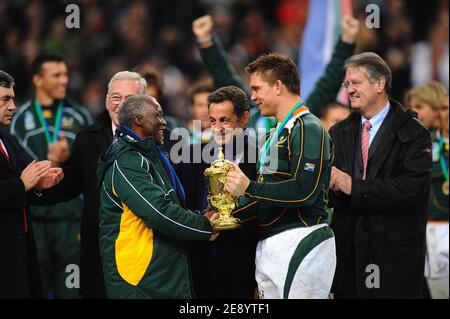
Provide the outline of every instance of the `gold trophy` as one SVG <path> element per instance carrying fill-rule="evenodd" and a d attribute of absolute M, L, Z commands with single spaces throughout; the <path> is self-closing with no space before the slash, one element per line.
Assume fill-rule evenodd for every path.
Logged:
<path fill-rule="evenodd" d="M 212 162 L 210 167 L 205 170 L 204 173 L 208 190 L 208 202 L 211 207 L 219 213 L 219 218 L 213 221 L 213 230 L 225 230 L 234 229 L 240 227 L 239 220 L 232 216 L 232 212 L 236 206 L 239 198 L 225 191 L 224 188 L 226 180 L 226 176 L 229 171 L 233 169 L 233 163 L 225 159 L 222 151 L 222 147 L 219 147 L 218 159 Z"/>

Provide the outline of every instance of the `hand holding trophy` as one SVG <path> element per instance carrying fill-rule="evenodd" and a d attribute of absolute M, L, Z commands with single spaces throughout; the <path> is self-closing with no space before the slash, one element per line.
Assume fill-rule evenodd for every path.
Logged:
<path fill-rule="evenodd" d="M 208 190 L 208 200 L 210 207 L 217 211 L 219 213 L 219 217 L 212 222 L 214 230 L 223 230 L 234 229 L 240 227 L 239 220 L 232 216 L 232 212 L 237 205 L 238 197 L 231 194 L 224 189 L 226 181 L 226 176 L 229 171 L 233 170 L 234 166 L 232 162 L 224 159 L 224 155 L 221 147 L 219 147 L 218 159 L 212 162 L 210 167 L 206 169 L 204 173 Z"/>

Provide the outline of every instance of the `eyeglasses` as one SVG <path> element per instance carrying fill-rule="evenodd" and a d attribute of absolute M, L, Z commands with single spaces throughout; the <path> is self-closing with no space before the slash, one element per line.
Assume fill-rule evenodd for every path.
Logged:
<path fill-rule="evenodd" d="M 122 96 L 118 94 L 114 94 L 110 96 L 109 97 L 114 104 L 118 104 L 125 100 L 128 96 Z"/>
<path fill-rule="evenodd" d="M 353 87 L 357 88 L 361 86 L 360 85 L 364 82 L 360 81 L 347 81 L 342 83 L 342 87 L 346 88 L 344 89 L 349 89 Z"/>

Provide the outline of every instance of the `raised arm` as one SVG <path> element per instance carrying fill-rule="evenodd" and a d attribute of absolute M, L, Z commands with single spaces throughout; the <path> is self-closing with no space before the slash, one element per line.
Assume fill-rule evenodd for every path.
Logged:
<path fill-rule="evenodd" d="M 353 54 L 355 46 L 356 37 L 359 31 L 359 21 L 351 17 L 343 17 L 341 20 L 341 28 L 342 32 L 339 40 L 336 44 L 331 59 L 327 65 L 323 74 L 316 83 L 313 90 L 307 98 L 306 103 L 310 109 L 311 112 L 317 116 L 319 116 L 322 109 L 328 104 L 335 101 L 341 87 L 341 84 L 345 74 L 344 67 L 345 60 Z"/>

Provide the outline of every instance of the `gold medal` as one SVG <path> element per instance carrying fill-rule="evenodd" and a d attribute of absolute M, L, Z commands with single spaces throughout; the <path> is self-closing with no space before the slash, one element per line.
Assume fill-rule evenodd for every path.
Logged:
<path fill-rule="evenodd" d="M 442 191 L 444 194 L 444 195 L 448 196 L 449 194 L 449 183 L 450 182 L 446 181 L 442 184 Z"/>

